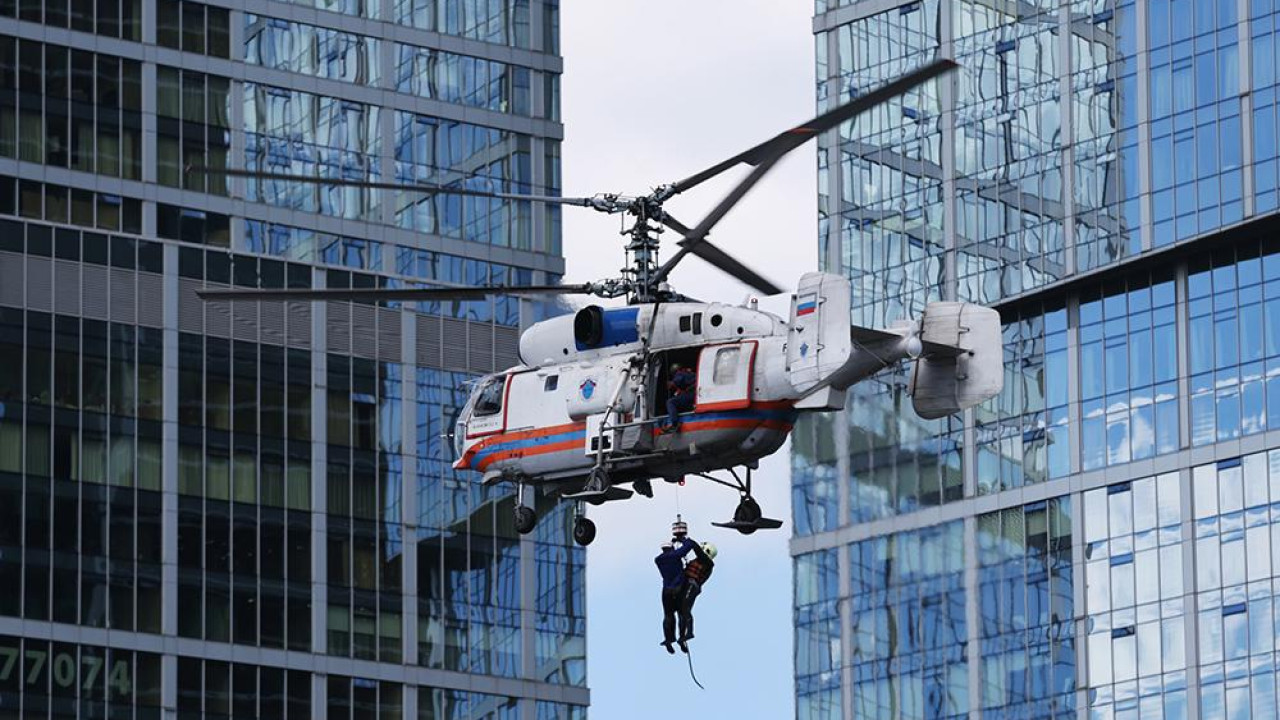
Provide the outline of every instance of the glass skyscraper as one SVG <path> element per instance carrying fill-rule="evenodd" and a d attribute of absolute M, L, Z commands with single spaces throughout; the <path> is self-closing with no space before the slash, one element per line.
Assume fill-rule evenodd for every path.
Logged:
<path fill-rule="evenodd" d="M 843 414 L 809 421 L 796 430 L 793 459 L 796 696 L 798 717 L 1269 718 L 1279 717 L 1280 549 L 1280 146 L 1277 125 L 1280 5 L 1272 0 L 817 1 L 815 19 L 818 106 L 823 110 L 938 57 L 955 58 L 960 69 L 822 136 L 818 159 L 821 263 L 853 282 L 852 322 L 873 327 L 920 313 L 929 300 L 968 300 L 1000 309 L 1004 324 L 1005 391 L 974 410 L 932 422 L 916 417 L 906 392 L 909 366 L 854 387 Z"/>
<path fill-rule="evenodd" d="M 512 526 L 513 491 L 451 471 L 447 434 L 472 377 L 515 364 L 519 329 L 544 311 L 511 298 L 462 303 L 204 303 L 194 293 L 203 287 L 359 287 L 555 282 L 563 272 L 558 212 L 524 202 L 238 178 L 200 172 L 203 167 L 550 194 L 560 189 L 558 0 L 96 0 L 0 0 L 0 718 L 377 718 L 381 720 L 560 719 L 585 717 L 584 552 L 570 542 L 566 511 L 544 508 L 537 533 L 519 537 Z"/>

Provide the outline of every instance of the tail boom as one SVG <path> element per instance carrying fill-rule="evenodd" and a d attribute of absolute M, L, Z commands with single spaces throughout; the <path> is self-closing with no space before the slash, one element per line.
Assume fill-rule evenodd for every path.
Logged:
<path fill-rule="evenodd" d="M 848 279 L 827 273 L 805 274 L 793 305 L 788 348 L 788 366 L 793 387 L 800 396 L 796 409 L 827 410 L 843 408 L 847 387 L 905 359 L 914 359 L 909 388 L 916 413 L 925 419 L 936 419 L 970 408 L 1001 392 L 1003 383 L 1001 324 L 997 311 L 967 302 L 931 302 L 918 322 L 902 321 L 889 329 L 880 330 L 847 325 Z"/>

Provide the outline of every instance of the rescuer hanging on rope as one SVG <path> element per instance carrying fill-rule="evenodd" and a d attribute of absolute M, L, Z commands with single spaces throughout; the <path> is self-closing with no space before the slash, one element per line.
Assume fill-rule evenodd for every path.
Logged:
<path fill-rule="evenodd" d="M 696 557 L 687 563 L 684 570 L 684 584 L 681 590 L 678 615 L 680 630 L 678 642 L 682 651 L 688 653 L 687 641 L 694 638 L 692 610 L 694 603 L 714 570 L 714 561 L 717 551 L 713 543 L 707 542 L 700 544 L 694 543 L 692 549 Z"/>
<path fill-rule="evenodd" d="M 683 559 L 690 551 L 696 551 L 698 545 L 686 537 L 687 529 L 684 523 L 678 520 L 673 526 L 673 539 L 663 541 L 660 554 L 654 559 L 662 578 L 661 598 L 663 610 L 663 629 L 664 639 L 661 643 L 669 654 L 674 654 L 673 644 L 677 639 L 676 633 L 677 615 L 680 611 L 687 579 Z M 681 632 L 685 629 L 682 620 Z"/>

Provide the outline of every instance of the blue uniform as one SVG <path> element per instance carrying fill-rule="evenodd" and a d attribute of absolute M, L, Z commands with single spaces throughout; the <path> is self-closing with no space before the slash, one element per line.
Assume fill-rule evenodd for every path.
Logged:
<path fill-rule="evenodd" d="M 694 406 L 694 386 L 696 382 L 696 374 L 685 368 L 681 368 L 673 374 L 668 385 L 669 395 L 667 402 L 668 418 L 668 425 L 673 429 L 679 426 L 678 413 L 691 411 Z"/>
<path fill-rule="evenodd" d="M 694 543 L 686 537 L 676 546 L 659 554 L 654 560 L 662 577 L 664 590 L 678 588 L 684 583 L 684 566 L 682 560 L 688 553 L 694 549 Z"/>
<path fill-rule="evenodd" d="M 671 644 L 676 640 L 676 616 L 680 606 L 680 599 L 686 578 L 682 558 L 695 548 L 695 543 L 686 537 L 674 547 L 661 553 L 654 560 L 662 577 L 663 585 L 661 596 L 664 615 L 663 623 L 664 643 L 672 653 Z"/>

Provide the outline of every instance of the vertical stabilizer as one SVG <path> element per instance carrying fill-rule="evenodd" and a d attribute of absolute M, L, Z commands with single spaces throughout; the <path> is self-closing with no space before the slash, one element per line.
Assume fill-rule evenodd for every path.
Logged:
<path fill-rule="evenodd" d="M 819 272 L 811 272 L 802 276 L 792 302 L 787 348 L 787 363 L 790 382 L 799 393 L 807 392 L 843 366 L 849 358 L 852 348 L 849 326 L 850 288 L 848 280 L 842 276 Z"/>
<path fill-rule="evenodd" d="M 925 419 L 936 419 L 974 406 L 1002 392 L 1004 377 L 1000 315 L 995 310 L 973 304 L 954 302 L 934 302 L 927 306 L 921 327 L 921 339 L 926 345 L 926 355 L 917 360 L 910 382 L 910 388 L 916 413 Z M 930 344 L 955 349 L 953 353 L 929 353 Z"/>

